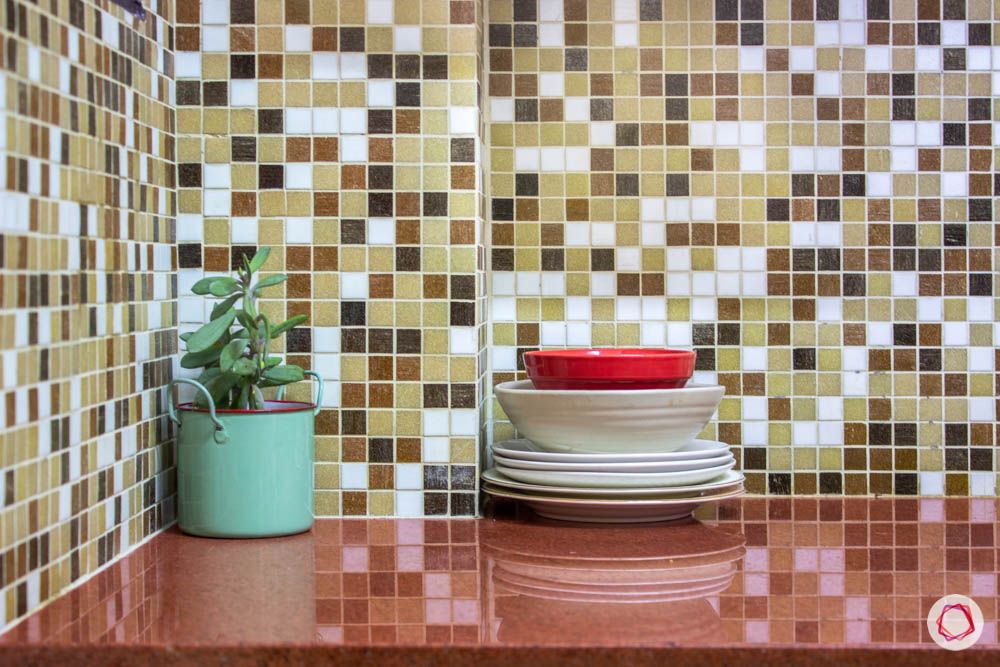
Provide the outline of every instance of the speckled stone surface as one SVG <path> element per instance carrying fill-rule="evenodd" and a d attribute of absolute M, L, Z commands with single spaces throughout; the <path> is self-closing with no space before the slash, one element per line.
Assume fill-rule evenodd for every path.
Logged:
<path fill-rule="evenodd" d="M 323 664 L 552 665 L 739 664 L 936 664 L 957 658 L 964 664 L 997 664 L 997 500 L 964 499 L 744 499 L 724 504 L 698 521 L 629 527 L 569 524 L 541 520 L 512 505 L 497 505 L 481 520 L 382 519 L 322 520 L 308 534 L 269 540 L 244 541 L 192 538 L 171 530 L 0 636 L 0 665 Z M 985 621 L 978 645 L 962 654 L 947 653 L 932 644 L 925 617 L 935 600 L 948 592 L 969 595 L 981 606 Z"/>

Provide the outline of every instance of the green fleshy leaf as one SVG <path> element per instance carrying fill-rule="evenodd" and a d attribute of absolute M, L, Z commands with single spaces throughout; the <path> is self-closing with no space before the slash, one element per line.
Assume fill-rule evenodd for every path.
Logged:
<path fill-rule="evenodd" d="M 180 336 L 179 337 L 181 341 L 186 343 L 189 338 L 195 333 L 193 332 L 187 332 L 180 334 Z"/>
<path fill-rule="evenodd" d="M 243 353 L 247 345 L 246 339 L 238 338 L 231 341 L 222 349 L 219 361 L 221 370 L 228 371 L 232 369 L 235 363 Z"/>
<path fill-rule="evenodd" d="M 242 377 L 248 377 L 254 375 L 257 370 L 256 366 L 253 360 L 246 358 L 240 358 L 235 361 L 230 372 Z"/>
<path fill-rule="evenodd" d="M 215 319 L 231 309 L 238 300 L 242 297 L 242 293 L 238 292 L 238 293 L 233 294 L 223 301 L 216 304 L 213 308 L 210 319 Z"/>
<path fill-rule="evenodd" d="M 264 395 L 258 386 L 254 385 L 252 387 L 252 394 L 254 406 L 254 409 L 262 410 L 266 407 Z"/>
<path fill-rule="evenodd" d="M 304 314 L 300 314 L 288 319 L 277 326 L 271 329 L 270 336 L 272 340 L 308 320 L 308 316 Z"/>
<path fill-rule="evenodd" d="M 243 300 L 243 311 L 252 323 L 258 315 L 254 299 L 251 293 L 245 293 Z M 253 330 L 256 328 L 245 323 L 244 324 L 249 330 Z"/>
<path fill-rule="evenodd" d="M 241 378 L 231 373 L 221 373 L 205 385 L 216 404 L 216 406 L 222 408 L 229 407 L 229 391 L 240 382 Z"/>
<path fill-rule="evenodd" d="M 191 287 L 193 294 L 204 295 L 208 295 L 214 282 L 220 278 L 217 276 L 211 276 L 199 280 Z"/>
<path fill-rule="evenodd" d="M 190 369 L 205 367 L 213 364 L 219 360 L 221 352 L 223 348 L 220 346 L 214 346 L 208 349 L 198 352 L 187 352 L 181 359 L 180 363 L 183 368 Z"/>
<path fill-rule="evenodd" d="M 216 367 L 208 368 L 203 371 L 201 375 L 197 378 L 197 382 L 204 385 L 207 382 L 221 375 L 221 370 Z"/>
<path fill-rule="evenodd" d="M 207 387 L 210 383 L 216 379 L 222 374 L 218 367 L 211 367 L 206 369 L 197 377 L 197 382 Z M 208 403 L 201 391 L 196 391 L 194 399 L 194 405 L 197 407 L 207 407 Z"/>
<path fill-rule="evenodd" d="M 241 388 L 237 401 L 236 407 L 239 409 L 249 409 L 249 403 L 248 403 L 250 391 L 250 384 L 244 384 Z"/>
<path fill-rule="evenodd" d="M 261 317 L 263 325 L 262 338 L 262 344 L 259 350 L 259 356 L 258 361 L 260 369 L 263 370 L 265 365 L 265 361 L 269 355 L 269 346 L 271 338 L 271 324 L 269 318 L 262 312 Z"/>
<path fill-rule="evenodd" d="M 230 311 L 225 314 L 209 322 L 196 331 L 187 341 L 187 347 L 189 352 L 200 352 L 209 348 L 213 345 L 228 332 L 230 326 L 234 320 L 236 315 L 234 311 Z"/>
<path fill-rule="evenodd" d="M 252 273 L 259 271 L 266 261 L 270 253 L 270 247 L 263 247 L 258 249 L 254 256 L 248 265 L 248 270 Z"/>
<path fill-rule="evenodd" d="M 227 296 L 239 290 L 239 284 L 234 278 L 226 276 L 227 277 L 220 277 L 213 282 L 210 289 L 211 294 L 218 297 L 222 297 Z"/>
<path fill-rule="evenodd" d="M 282 363 L 283 359 L 279 356 L 272 356 L 268 357 L 265 363 L 265 369 L 272 368 Z"/>
<path fill-rule="evenodd" d="M 239 310 L 235 313 L 240 324 L 244 327 L 244 331 L 256 331 L 256 326 L 254 320 L 247 315 L 243 310 Z"/>
<path fill-rule="evenodd" d="M 305 378 L 303 371 L 300 367 L 293 365 L 283 365 L 265 370 L 263 376 L 271 384 L 268 386 L 276 386 L 301 381 Z"/>
<path fill-rule="evenodd" d="M 259 295 L 263 289 L 280 284 L 288 279 L 287 275 L 283 274 L 275 274 L 261 280 L 254 286 L 254 294 Z"/>

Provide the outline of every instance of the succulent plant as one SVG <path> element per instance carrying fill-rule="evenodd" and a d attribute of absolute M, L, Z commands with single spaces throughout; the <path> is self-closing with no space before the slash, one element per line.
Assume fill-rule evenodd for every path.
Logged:
<path fill-rule="evenodd" d="M 243 267 L 236 272 L 236 277 L 218 276 L 203 278 L 193 285 L 192 293 L 224 299 L 213 306 L 209 321 L 196 331 L 181 334 L 188 350 L 181 360 L 181 367 L 189 369 L 204 368 L 197 380 L 206 387 L 218 408 L 262 410 L 266 407 L 262 389 L 294 383 L 304 379 L 303 369 L 296 365 L 282 364 L 282 357 L 270 355 L 270 342 L 307 320 L 307 315 L 297 315 L 277 325 L 258 309 L 257 301 L 262 291 L 288 280 L 285 274 L 270 275 L 254 283 L 254 277 L 269 257 L 270 249 L 263 246 L 251 259 L 243 258 Z M 196 406 L 207 407 L 204 397 L 200 393 L 194 402 Z"/>

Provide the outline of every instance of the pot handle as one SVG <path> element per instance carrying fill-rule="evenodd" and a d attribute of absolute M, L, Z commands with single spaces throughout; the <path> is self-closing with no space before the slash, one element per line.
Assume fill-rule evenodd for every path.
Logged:
<path fill-rule="evenodd" d="M 215 426 L 214 439 L 217 444 L 225 444 L 230 439 L 224 425 L 223 425 L 216 415 L 214 401 L 211 395 L 206 388 L 195 380 L 187 378 L 175 378 L 168 385 L 168 413 L 170 418 L 176 425 L 180 426 L 180 419 L 176 416 L 175 408 L 172 396 L 172 389 L 175 384 L 188 384 L 194 387 L 198 390 L 207 398 L 209 415 L 212 422 Z"/>
<path fill-rule="evenodd" d="M 315 417 L 321 409 L 324 386 L 324 380 L 320 375 L 310 370 L 304 371 L 304 375 L 314 377 L 318 383 L 318 387 L 313 414 Z M 278 387 L 276 398 L 278 400 L 282 400 L 286 385 L 283 385 Z"/>

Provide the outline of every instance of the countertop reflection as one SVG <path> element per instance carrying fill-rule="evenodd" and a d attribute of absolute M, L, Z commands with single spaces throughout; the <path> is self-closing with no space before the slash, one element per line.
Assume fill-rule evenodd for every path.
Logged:
<path fill-rule="evenodd" d="M 719 612 L 719 594 L 731 586 L 745 552 L 743 535 L 729 533 L 693 520 L 678 523 L 649 525 L 641 529 L 598 524 L 562 524 L 537 518 L 527 523 L 500 519 L 485 522 L 480 530 L 481 562 L 483 567 L 484 642 L 519 645 L 554 644 L 576 646 L 597 640 L 601 645 L 664 645 L 723 642 Z"/>
<path fill-rule="evenodd" d="M 496 505 L 484 519 L 320 519 L 309 534 L 268 540 L 214 540 L 184 536 L 172 528 L 0 636 L 0 657 L 32 647 L 61 648 L 298 647 L 310 650 L 357 647 L 461 647 L 465 649 L 548 648 L 703 647 L 727 652 L 754 649 L 898 649 L 937 651 L 927 631 L 926 614 L 936 599 L 949 592 L 969 595 L 981 606 L 986 624 L 976 651 L 997 649 L 997 500 L 989 499 L 747 498 L 727 502 L 694 520 L 679 523 L 623 526 L 571 524 L 542 520 L 513 505 Z"/>

